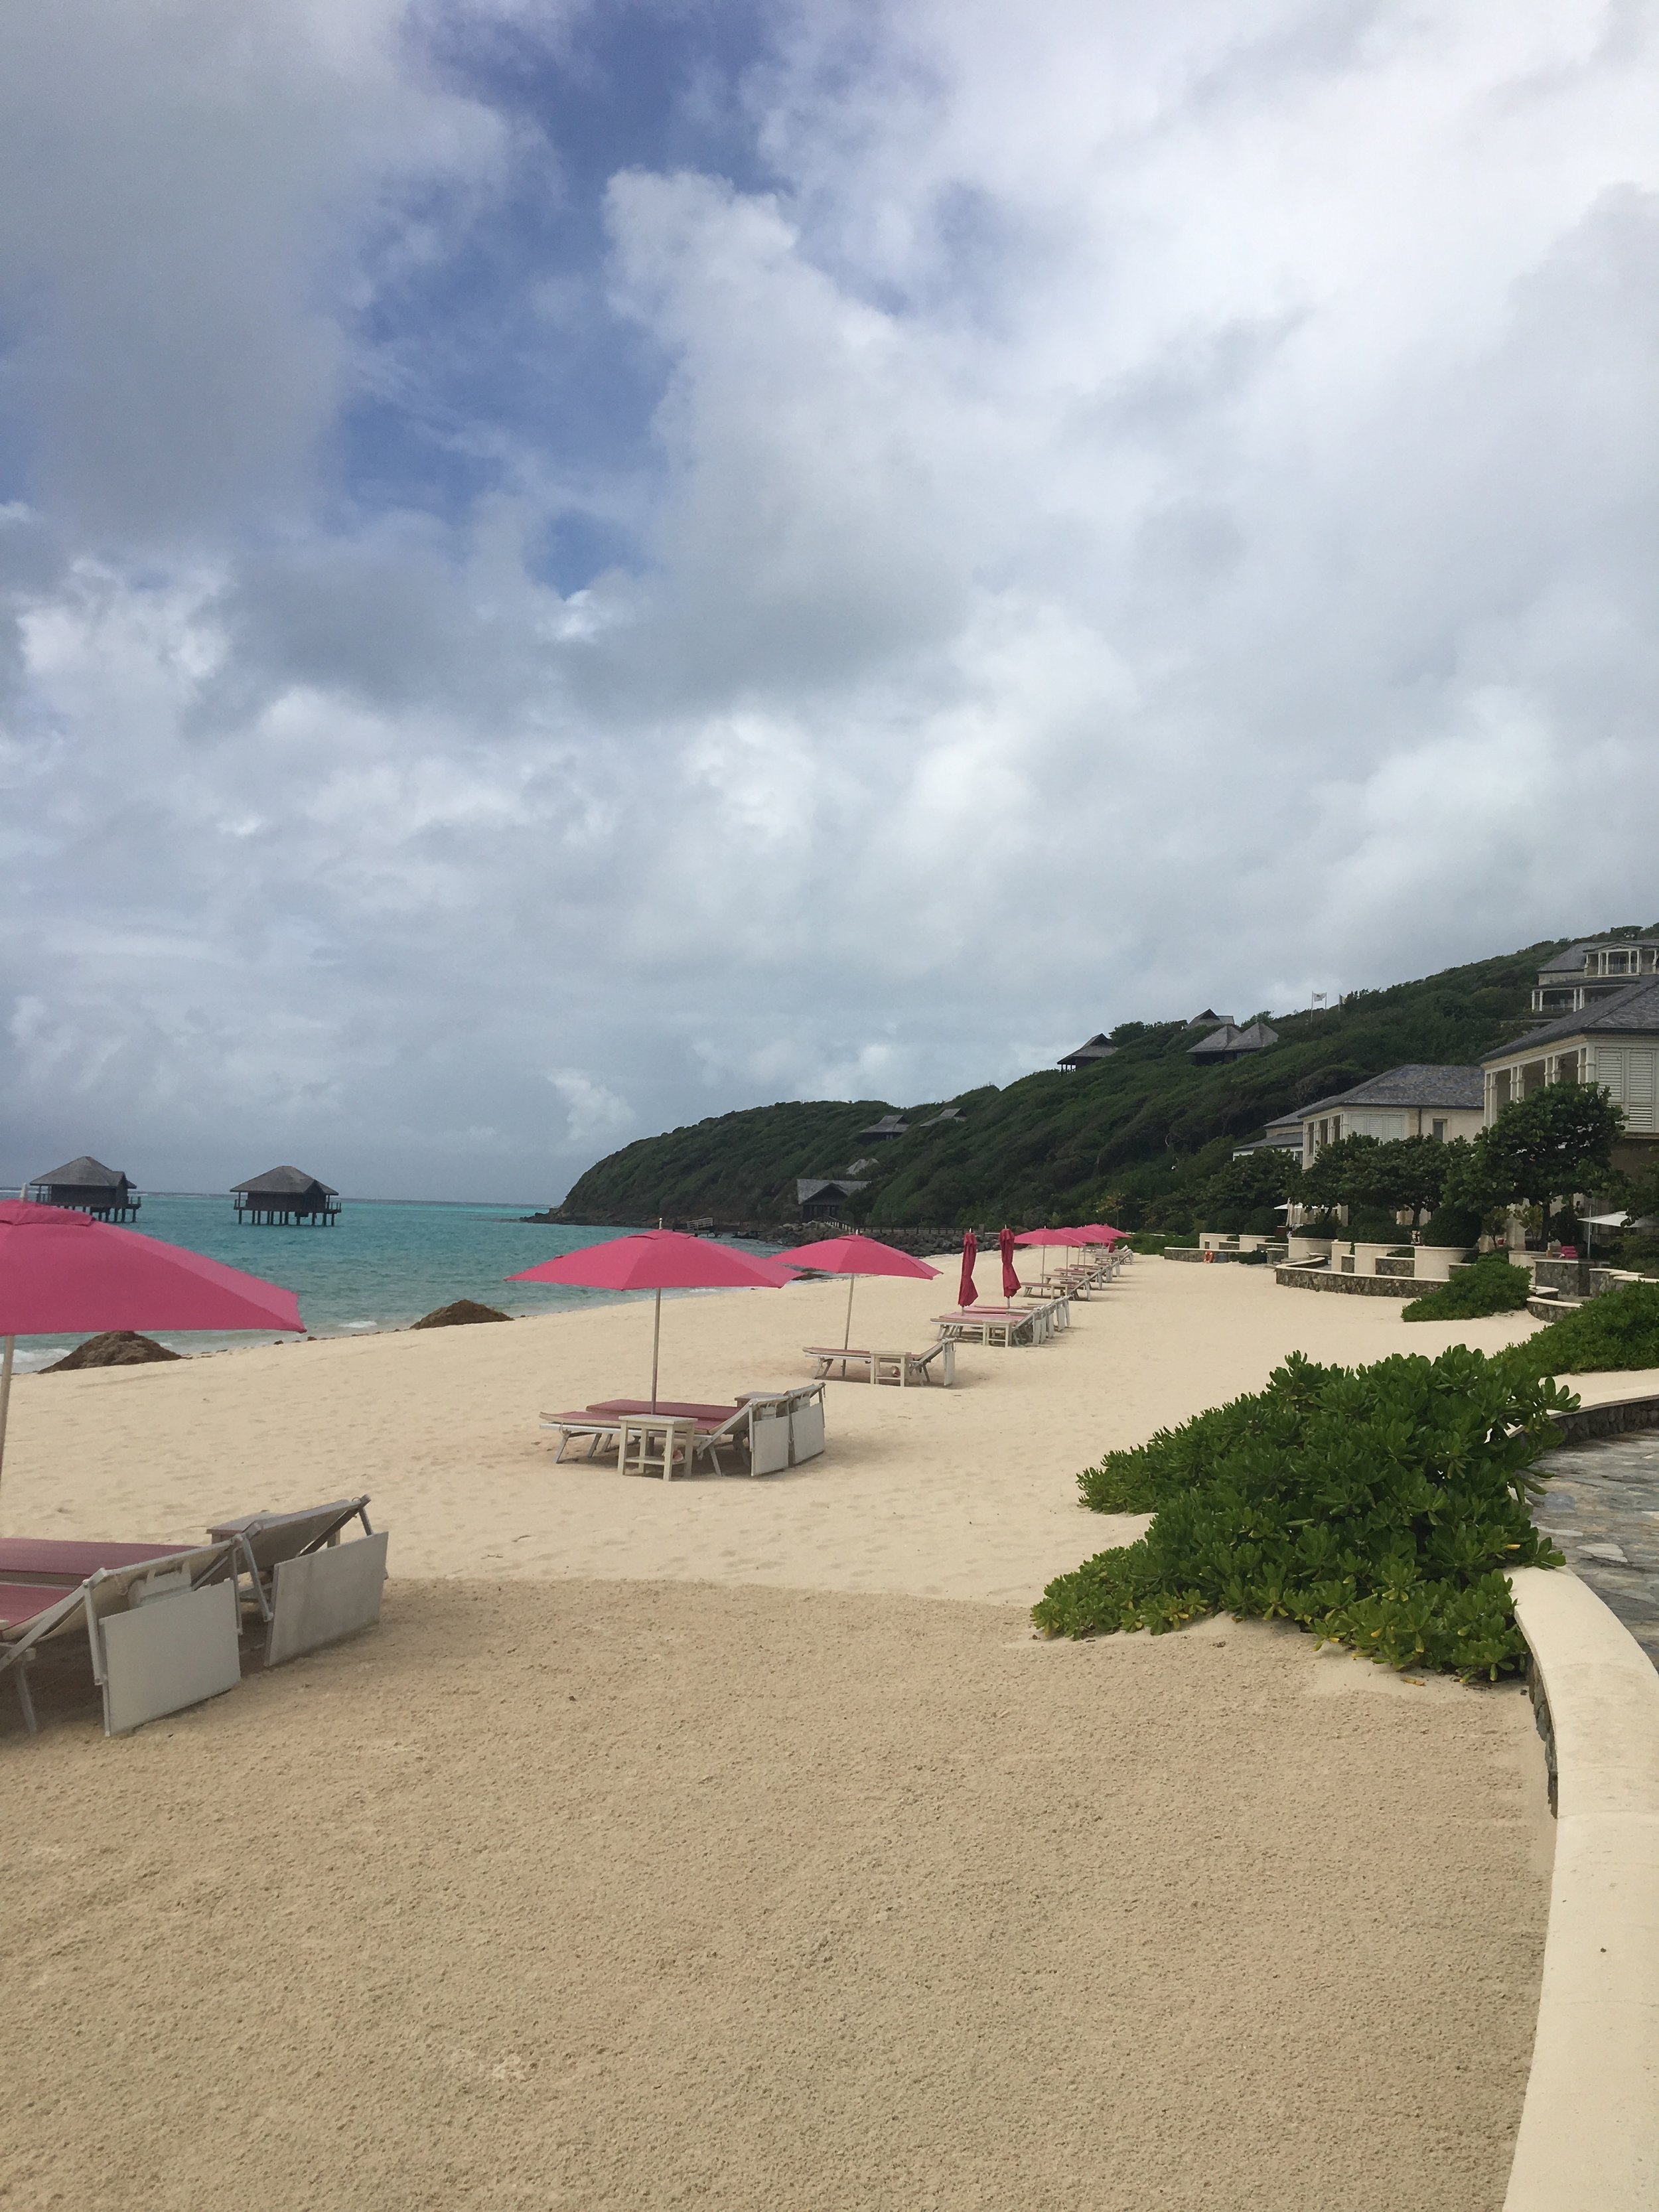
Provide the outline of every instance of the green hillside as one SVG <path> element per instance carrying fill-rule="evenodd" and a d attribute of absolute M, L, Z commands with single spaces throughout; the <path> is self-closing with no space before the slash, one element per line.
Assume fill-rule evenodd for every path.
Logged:
<path fill-rule="evenodd" d="M 762 1221 L 792 1218 L 794 1176 L 843 1173 L 860 1153 L 876 1159 L 862 1202 L 872 1228 L 1088 1218 L 1101 1206 L 1131 1226 L 1188 1227 L 1193 1194 L 1240 1142 L 1276 1115 L 1406 1062 L 1471 1063 L 1531 1024 L 1530 994 L 1540 961 L 1568 939 L 1551 939 L 1510 954 L 1379 990 L 1353 994 L 1337 1008 L 1268 1018 L 1279 1033 L 1279 1045 L 1226 1068 L 1194 1066 L 1187 1049 L 1199 1036 L 1179 1023 L 1124 1024 L 1113 1034 L 1116 1056 L 1074 1073 L 1054 1070 L 903 1109 L 913 1123 L 953 1103 L 967 1117 L 960 1126 L 915 1128 L 897 1142 L 860 1146 L 855 1132 L 895 1106 L 889 1101 L 783 1103 L 719 1116 L 626 1146 L 584 1173 L 558 1212 L 571 1220 L 638 1224 L 663 1217 Z"/>

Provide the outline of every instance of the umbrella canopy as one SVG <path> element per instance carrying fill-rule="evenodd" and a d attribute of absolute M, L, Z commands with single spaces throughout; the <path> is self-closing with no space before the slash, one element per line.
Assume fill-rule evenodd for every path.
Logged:
<path fill-rule="evenodd" d="M 1110 1244 L 1126 1238 L 1127 1233 L 1109 1224 L 1094 1224 L 1083 1225 L 1082 1235 L 1090 1242 L 1102 1242 Z"/>
<path fill-rule="evenodd" d="M 977 1294 L 975 1274 L 978 1248 L 975 1232 L 970 1227 L 964 1235 L 958 1295 L 958 1310 L 969 1308 L 976 1301 Z"/>
<path fill-rule="evenodd" d="M 509 1277 L 507 1280 L 551 1283 L 614 1291 L 650 1290 L 655 1291 L 651 1405 L 656 1407 L 662 1290 L 752 1287 L 782 1288 L 797 1279 L 792 1263 L 750 1254 L 684 1233 L 659 1230 L 641 1232 L 583 1248 Z"/>
<path fill-rule="evenodd" d="M 16 1336 L 133 1329 L 214 1330 L 271 1329 L 304 1333 L 295 1294 L 208 1257 L 64 1208 L 15 1200 L 0 1204 L 0 1461 L 3 1456 L 6 1414 Z"/>
<path fill-rule="evenodd" d="M 1080 1246 L 1091 1241 L 1085 1232 L 1075 1227 L 1039 1228 L 1021 1233 L 1012 1240 L 1019 1247 L 1042 1246 Z M 1045 1249 L 1043 1267 L 1044 1281 L 1047 1274 L 1047 1253 Z"/>
<path fill-rule="evenodd" d="M 1006 1300 L 1018 1295 L 1022 1286 L 1018 1276 L 1014 1257 L 1015 1243 L 1011 1227 L 1005 1226 L 1000 1233 L 999 1249 L 1001 1263 L 1003 1295 Z"/>
<path fill-rule="evenodd" d="M 850 1325 L 854 1291 L 859 1276 L 879 1276 L 921 1279 L 933 1279 L 940 1272 L 921 1260 L 866 1237 L 853 1233 L 790 1249 L 787 1264 L 828 1273 L 847 1275 L 850 1278 L 843 1346 L 850 1346 Z"/>

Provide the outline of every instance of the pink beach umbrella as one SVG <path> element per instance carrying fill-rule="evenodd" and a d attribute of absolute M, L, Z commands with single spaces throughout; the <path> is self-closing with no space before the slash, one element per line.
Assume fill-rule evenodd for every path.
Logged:
<path fill-rule="evenodd" d="M 1043 1274 L 1046 1282 L 1048 1265 L 1047 1248 L 1050 1246 L 1078 1247 L 1090 1241 L 1085 1232 L 1077 1228 L 1061 1227 L 1037 1229 L 1021 1233 L 1012 1240 L 1019 1247 L 1041 1246 L 1044 1248 Z"/>
<path fill-rule="evenodd" d="M 843 1347 L 850 1346 L 850 1326 L 854 1293 L 859 1276 L 925 1279 L 936 1278 L 939 1271 L 926 1262 L 876 1240 L 854 1233 L 792 1249 L 787 1256 L 789 1265 L 831 1274 L 846 1274 L 850 1278 Z"/>
<path fill-rule="evenodd" d="M 678 1289 L 783 1288 L 796 1279 L 794 1265 L 679 1232 L 655 1230 L 597 1243 L 545 1262 L 507 1279 L 517 1282 L 551 1283 L 618 1291 L 651 1290 L 656 1293 L 653 1338 L 651 1407 L 654 1413 L 657 1404 L 662 1291 Z"/>
<path fill-rule="evenodd" d="M 0 1202 L 0 1452 L 2 1463 L 16 1336 L 135 1329 L 305 1331 L 295 1293 L 203 1255 L 66 1208 L 16 1200 Z"/>
<path fill-rule="evenodd" d="M 964 1234 L 958 1294 L 958 1310 L 965 1310 L 977 1301 L 977 1291 L 975 1276 L 978 1249 L 976 1235 L 970 1227 Z"/>

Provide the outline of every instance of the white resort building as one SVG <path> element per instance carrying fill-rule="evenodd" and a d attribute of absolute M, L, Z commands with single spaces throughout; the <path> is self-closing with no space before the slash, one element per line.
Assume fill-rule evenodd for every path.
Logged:
<path fill-rule="evenodd" d="M 1419 1135 L 1443 1141 L 1475 1134 L 1486 1119 L 1486 1094 L 1480 1066 L 1409 1063 L 1298 1109 L 1303 1166 L 1309 1167 L 1324 1145 L 1361 1134 L 1387 1142 Z"/>
<path fill-rule="evenodd" d="M 1604 1085 L 1625 1115 L 1626 1143 L 1615 1150 L 1615 1164 L 1629 1170 L 1651 1160 L 1659 1135 L 1659 975 L 1650 975 L 1607 994 L 1589 994 L 1572 1010 L 1518 1038 L 1483 1060 L 1485 1121 L 1491 1122 L 1510 1100 L 1527 1097 L 1551 1082 L 1580 1081 Z M 1630 946 L 1632 955 L 1646 947 Z"/>

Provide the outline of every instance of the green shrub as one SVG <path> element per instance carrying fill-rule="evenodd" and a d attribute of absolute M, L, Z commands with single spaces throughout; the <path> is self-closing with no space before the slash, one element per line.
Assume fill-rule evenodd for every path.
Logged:
<path fill-rule="evenodd" d="M 1344 1234 L 1347 1240 L 1362 1243 L 1392 1246 L 1400 1241 L 1402 1233 L 1400 1224 L 1392 1216 L 1376 1212 L 1363 1212 L 1357 1210 L 1351 1213 L 1349 1224 Z"/>
<path fill-rule="evenodd" d="M 1208 1613 L 1288 1620 L 1395 1666 L 1447 1668 L 1466 1678 L 1514 1672 L 1526 1657 L 1504 1571 L 1518 1565 L 1559 1565 L 1559 1557 L 1530 1524 L 1529 1505 L 1544 1487 L 1527 1470 L 1555 1435 L 1547 1414 L 1577 1403 L 1558 1386 L 1459 1346 L 1432 1359 L 1401 1354 L 1357 1370 L 1319 1367 L 1293 1354 L 1261 1391 L 1200 1415 L 1135 1450 L 1112 1453 L 1079 1478 L 1085 1503 L 1097 1511 L 1153 1511 L 1152 1525 L 1137 1543 L 1102 1553 L 1048 1586 L 1032 1619 L 1048 1635 L 1171 1629 Z"/>
<path fill-rule="evenodd" d="M 1468 1249 L 1476 1243 L 1481 1231 L 1481 1217 L 1474 1211 L 1443 1205 L 1432 1212 L 1423 1226 L 1421 1236 L 1423 1244 Z"/>
<path fill-rule="evenodd" d="M 1571 1374 L 1659 1367 L 1659 1283 L 1640 1283 L 1608 1291 L 1548 1325 L 1504 1355 L 1516 1373 L 1528 1376 Z"/>
<path fill-rule="evenodd" d="M 1512 1265 L 1501 1252 L 1488 1255 L 1455 1273 L 1449 1281 L 1404 1306 L 1401 1317 L 1406 1322 L 1460 1320 L 1523 1310 L 1532 1289 L 1529 1271 Z"/>

